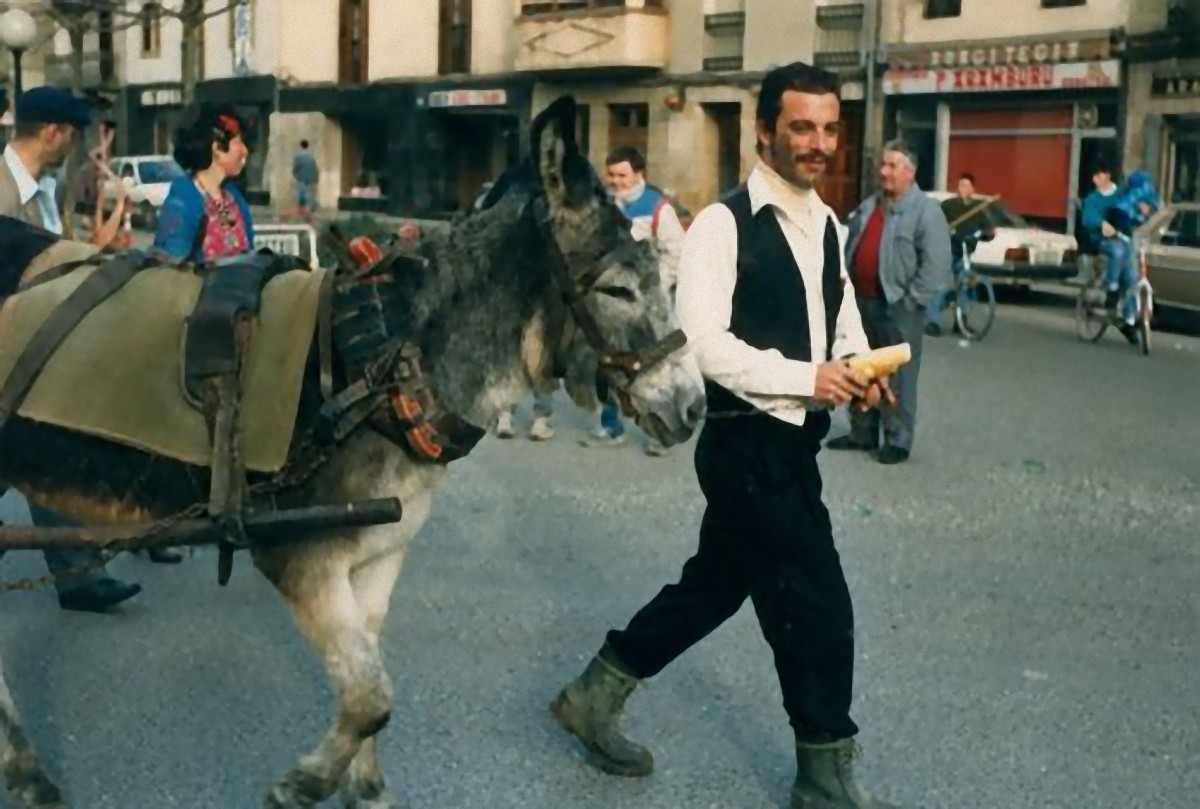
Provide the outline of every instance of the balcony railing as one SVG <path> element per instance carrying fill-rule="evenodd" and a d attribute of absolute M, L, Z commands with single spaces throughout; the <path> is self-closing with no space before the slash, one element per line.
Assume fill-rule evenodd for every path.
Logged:
<path fill-rule="evenodd" d="M 708 14 L 705 17 L 705 31 L 715 36 L 726 34 L 734 35 L 739 34 L 744 30 L 745 22 L 745 11 L 731 11 Z"/>
<path fill-rule="evenodd" d="M 717 56 L 704 58 L 702 62 L 702 67 L 704 71 L 711 72 L 734 72 L 743 70 L 743 55 L 736 56 Z"/>
<path fill-rule="evenodd" d="M 854 0 L 850 2 L 833 2 L 817 6 L 816 11 L 816 20 L 819 27 L 826 28 L 861 28 L 865 12 L 864 3 L 859 0 Z"/>
<path fill-rule="evenodd" d="M 114 87 L 116 83 L 116 62 L 114 54 L 107 52 L 92 51 L 83 53 L 82 66 L 82 89 L 90 89 Z M 63 87 L 70 87 L 72 83 L 71 55 L 45 54 L 44 69 L 47 84 Z"/>
<path fill-rule="evenodd" d="M 663 0 L 521 0 L 521 15 L 525 17 L 533 17 L 549 15 L 567 14 L 572 12 L 585 14 L 610 10 L 652 8 L 662 8 L 664 4 Z"/>
<path fill-rule="evenodd" d="M 827 68 L 846 68 L 859 66 L 862 60 L 861 47 L 861 30 L 849 29 L 832 30 L 817 28 L 814 43 L 814 62 L 819 66 Z"/>

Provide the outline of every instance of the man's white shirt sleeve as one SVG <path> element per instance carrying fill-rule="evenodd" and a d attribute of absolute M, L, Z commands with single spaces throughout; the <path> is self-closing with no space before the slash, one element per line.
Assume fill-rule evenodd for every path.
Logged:
<path fill-rule="evenodd" d="M 678 320 L 704 376 L 736 394 L 763 397 L 811 397 L 815 389 L 817 364 L 787 359 L 776 349 L 762 350 L 749 345 L 730 332 L 734 291 L 737 281 L 737 230 L 732 212 L 725 205 L 711 205 L 698 215 L 686 234 L 679 262 L 676 307 Z M 860 337 L 862 328 L 855 310 L 853 324 L 847 321 L 845 327 L 852 330 L 855 323 Z M 839 330 L 844 321 L 839 317 Z"/>
<path fill-rule="evenodd" d="M 836 229 L 838 234 L 841 275 L 844 293 L 836 324 L 831 355 L 835 360 L 852 355 L 865 353 L 871 349 L 863 328 L 853 285 L 849 277 L 845 254 L 846 240 L 848 236 L 848 228 L 838 223 Z"/>

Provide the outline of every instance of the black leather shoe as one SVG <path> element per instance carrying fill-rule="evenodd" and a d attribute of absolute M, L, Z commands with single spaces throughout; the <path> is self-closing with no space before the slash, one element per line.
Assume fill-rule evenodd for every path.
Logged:
<path fill-rule="evenodd" d="M 826 442 L 825 448 L 832 450 L 846 450 L 869 451 L 874 448 L 870 444 L 857 441 L 850 435 L 844 435 Z"/>
<path fill-rule="evenodd" d="M 1139 341 L 1138 333 L 1134 326 L 1123 321 L 1118 325 L 1118 329 L 1131 345 L 1137 345 Z"/>
<path fill-rule="evenodd" d="M 890 465 L 901 463 L 909 459 L 910 451 L 906 449 L 889 445 L 882 448 L 878 454 L 878 460 L 881 464 Z"/>
<path fill-rule="evenodd" d="M 933 337 L 940 337 L 943 333 L 942 329 L 940 325 L 931 323 L 932 324 L 927 324 L 924 331 L 925 335 Z"/>
<path fill-rule="evenodd" d="M 111 578 L 107 578 L 72 589 L 58 595 L 61 609 L 84 612 L 103 613 L 115 606 L 139 594 L 143 587 L 138 583 L 128 584 Z"/>
<path fill-rule="evenodd" d="M 152 548 L 147 551 L 148 558 L 151 562 L 163 564 L 177 564 L 182 562 L 183 558 L 182 554 L 169 548 Z"/>

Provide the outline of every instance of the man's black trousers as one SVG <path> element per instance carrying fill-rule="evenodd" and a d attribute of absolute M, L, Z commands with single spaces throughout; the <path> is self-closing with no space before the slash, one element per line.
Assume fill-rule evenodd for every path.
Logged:
<path fill-rule="evenodd" d="M 833 538 L 829 514 L 821 500 L 822 481 L 816 459 L 819 442 L 812 429 L 800 429 L 768 415 L 707 421 L 698 441 L 694 460 L 699 483 L 707 502 L 696 554 L 685 563 L 679 583 L 668 585 L 636 614 L 625 630 L 608 633 L 609 646 L 623 665 L 642 678 L 651 677 L 737 612 L 749 595 L 763 633 L 773 651 L 785 708 L 799 740 L 817 742 L 852 737 L 859 730 L 849 716 L 852 693 L 854 648 L 852 603 Z M 807 418 L 828 419 L 828 414 L 809 412 Z"/>

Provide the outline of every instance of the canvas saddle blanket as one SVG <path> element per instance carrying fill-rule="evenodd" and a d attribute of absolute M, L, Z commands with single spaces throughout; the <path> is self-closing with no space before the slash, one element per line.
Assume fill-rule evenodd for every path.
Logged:
<path fill-rule="evenodd" d="M 184 394 L 184 356 L 185 320 L 196 306 L 203 282 L 198 275 L 169 267 L 144 269 L 83 319 L 47 363 L 16 413 L 27 419 L 95 436 L 195 465 L 211 466 L 212 446 L 203 415 L 189 404 Z M 322 270 L 293 270 L 272 278 L 263 288 L 261 308 L 250 339 L 242 383 L 242 457 L 246 470 L 271 474 L 283 469 L 293 437 L 305 367 L 316 326 Z M 96 267 L 84 266 L 6 298 L 0 308 L 0 385 L 4 384 L 25 347 L 45 319 Z M 44 269 L 31 266 L 24 276 L 26 281 Z M 71 259 L 59 254 L 55 263 Z"/>

